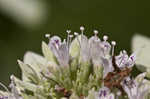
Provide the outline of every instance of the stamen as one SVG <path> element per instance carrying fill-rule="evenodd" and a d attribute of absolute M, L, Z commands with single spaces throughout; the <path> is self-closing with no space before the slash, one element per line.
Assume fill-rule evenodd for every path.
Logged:
<path fill-rule="evenodd" d="M 126 54 L 127 53 L 124 49 L 123 52 L 123 54 Z"/>
<path fill-rule="evenodd" d="M 108 40 L 108 36 L 104 35 L 103 38 L 104 41 L 107 41 Z"/>
<path fill-rule="evenodd" d="M 112 56 L 114 56 L 114 48 L 116 44 L 116 42 L 114 41 L 111 42 L 112 46 Z"/>
<path fill-rule="evenodd" d="M 115 43 L 117 42 L 113 41 L 110 43 L 114 46 L 117 44 Z"/>
<path fill-rule="evenodd" d="M 50 39 L 50 34 L 45 34 L 45 37 L 49 39 Z"/>
<path fill-rule="evenodd" d="M 14 75 L 11 75 L 10 77 L 11 81 L 15 82 L 14 81 Z"/>
<path fill-rule="evenodd" d="M 83 34 L 85 28 L 82 26 L 80 27 L 81 33 L 81 44 L 82 42 L 83 36 L 84 32 Z"/>
<path fill-rule="evenodd" d="M 80 35 L 76 32 L 74 32 L 74 35 L 76 36 Z"/>
<path fill-rule="evenodd" d="M 71 30 L 66 30 L 66 31 L 69 35 L 71 32 Z"/>
<path fill-rule="evenodd" d="M 94 30 L 95 37 L 96 35 L 97 37 L 98 31 L 99 30 Z"/>
<path fill-rule="evenodd" d="M 82 36 L 85 28 L 82 26 L 80 28 Z"/>
<path fill-rule="evenodd" d="M 79 45 L 81 49 L 81 44 L 79 38 L 79 33 L 75 32 L 74 33 L 74 34 L 77 38 L 77 40 L 79 44 Z"/>
<path fill-rule="evenodd" d="M 69 47 L 71 42 L 72 41 L 73 35 L 69 35 Z"/>
<path fill-rule="evenodd" d="M 73 35 L 69 35 L 70 38 L 73 38 Z"/>
<path fill-rule="evenodd" d="M 70 39 L 69 35 L 70 37 L 71 30 L 66 30 L 67 34 L 68 32 L 67 39 L 67 45 L 69 49 L 69 43 Z"/>

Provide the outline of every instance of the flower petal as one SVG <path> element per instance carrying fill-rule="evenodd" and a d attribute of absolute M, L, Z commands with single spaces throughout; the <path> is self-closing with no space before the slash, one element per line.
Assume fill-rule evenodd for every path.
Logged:
<path fill-rule="evenodd" d="M 81 47 L 81 54 L 80 52 L 82 60 L 85 62 L 89 61 L 90 59 L 90 52 L 89 47 L 88 38 L 86 36 L 82 35 L 81 38 L 81 43 L 80 41 Z"/>
<path fill-rule="evenodd" d="M 133 36 L 132 41 L 132 48 L 133 52 L 137 51 L 137 49 L 140 49 L 141 47 L 141 49 L 137 56 L 136 64 L 144 66 L 149 68 L 150 66 L 150 60 L 149 62 L 150 56 L 150 52 L 149 54 L 150 48 L 150 38 L 147 37 L 142 35 L 137 34 Z"/>
<path fill-rule="evenodd" d="M 55 57 L 52 51 L 48 45 L 44 42 L 42 42 L 42 51 L 45 57 L 48 61 L 56 63 L 56 61 L 54 57 Z"/>
<path fill-rule="evenodd" d="M 43 57 L 33 52 L 28 51 L 28 52 L 25 53 L 23 61 L 25 64 L 30 64 L 28 65 L 32 66 L 32 68 L 38 72 L 40 72 L 42 67 L 43 69 L 45 65 L 46 67 L 47 61 L 44 57 Z"/>
<path fill-rule="evenodd" d="M 90 53 L 92 60 L 93 64 L 97 66 L 103 65 L 102 64 L 101 57 L 105 56 L 104 55 L 104 53 L 102 51 L 102 47 L 100 46 L 100 42 L 101 43 L 99 39 L 94 36 L 89 39 Z"/>
<path fill-rule="evenodd" d="M 69 65 L 69 49 L 68 49 L 66 44 L 64 44 L 66 43 L 62 44 L 59 46 L 58 55 L 57 59 L 58 59 L 60 65 L 67 66 Z"/>
<path fill-rule="evenodd" d="M 75 38 L 72 42 L 70 46 L 70 53 L 71 57 L 77 57 L 80 53 L 80 46 L 79 41 L 80 43 L 79 39 L 81 39 L 81 36 L 79 36 Z"/>

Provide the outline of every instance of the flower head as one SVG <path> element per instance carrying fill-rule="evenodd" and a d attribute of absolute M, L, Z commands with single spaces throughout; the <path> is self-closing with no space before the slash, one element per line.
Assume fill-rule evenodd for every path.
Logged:
<path fill-rule="evenodd" d="M 116 92 L 122 92 L 123 98 L 122 99 L 126 98 L 123 94 L 124 91 L 129 99 L 144 99 L 144 97 L 148 95 L 144 94 L 149 91 L 149 87 L 150 83 L 149 81 L 144 79 L 145 73 L 138 76 L 135 79 L 130 77 L 132 68 L 134 66 L 136 58 L 136 54 L 134 53 L 129 56 L 125 50 L 121 51 L 119 55 L 116 56 L 115 51 L 116 43 L 115 41 L 109 42 L 108 40 L 108 36 L 104 35 L 101 39 L 99 36 L 99 32 L 96 30 L 92 31 L 94 35 L 89 38 L 85 35 L 85 29 L 82 25 L 80 28 L 81 33 L 74 32 L 74 34 L 72 34 L 71 30 L 67 30 L 67 38 L 63 40 L 58 36 L 52 36 L 49 34 L 45 35 L 49 40 L 48 44 L 42 41 L 42 51 L 44 56 L 39 55 L 29 51 L 25 55 L 23 61 L 17 60 L 22 72 L 22 76 L 21 80 L 14 76 L 11 76 L 11 82 L 10 86 L 11 92 L 4 86 L 0 83 L 7 91 L 0 91 L 0 98 L 17 99 L 61 99 L 65 98 L 70 99 L 113 99 L 120 97 Z"/>

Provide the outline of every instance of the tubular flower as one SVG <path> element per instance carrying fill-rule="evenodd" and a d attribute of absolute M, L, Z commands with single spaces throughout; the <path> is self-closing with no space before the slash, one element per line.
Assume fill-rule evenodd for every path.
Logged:
<path fill-rule="evenodd" d="M 143 99 L 149 97 L 149 89 L 150 81 L 144 78 L 145 73 L 131 79 L 132 75 L 131 71 L 135 68 L 133 68 L 136 60 L 136 54 L 134 53 L 129 56 L 125 50 L 121 51 L 119 55 L 115 55 L 115 51 L 116 41 L 108 42 L 108 36 L 105 35 L 101 38 L 99 38 L 99 34 L 97 30 L 94 30 L 94 35 L 89 38 L 85 35 L 85 29 L 82 25 L 80 28 L 81 34 L 76 32 L 72 33 L 71 30 L 67 30 L 67 39 L 62 40 L 59 36 L 52 36 L 49 34 L 44 35 L 49 39 L 48 44 L 43 41 L 42 44 L 42 48 L 43 56 L 40 55 L 33 52 L 29 51 L 24 55 L 23 61 L 17 60 L 22 72 L 22 76 L 21 80 L 14 76 L 11 76 L 11 82 L 10 86 L 11 92 L 4 85 L 0 83 L 0 85 L 7 91 L 0 91 L 0 99 L 128 99 L 126 98 L 133 99 Z"/>
<path fill-rule="evenodd" d="M 99 95 L 98 93 L 99 96 L 95 99 L 115 99 L 114 96 L 114 94 L 109 92 L 111 91 L 106 87 L 101 88 L 99 91 Z"/>
<path fill-rule="evenodd" d="M 139 75 L 134 79 L 136 80 L 133 80 L 130 78 L 125 79 L 124 84 L 123 82 L 123 87 L 127 94 L 129 98 L 130 99 L 146 99 L 146 95 L 149 93 L 150 89 L 149 84 L 150 82 L 146 80 L 144 80 L 144 78 L 146 75 L 146 73 L 143 73 Z"/>

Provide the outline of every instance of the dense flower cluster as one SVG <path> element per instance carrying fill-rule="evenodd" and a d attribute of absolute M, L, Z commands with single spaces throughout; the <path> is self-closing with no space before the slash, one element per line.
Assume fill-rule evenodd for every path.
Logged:
<path fill-rule="evenodd" d="M 149 80 L 145 79 L 146 72 L 140 74 L 133 79 L 131 72 L 135 63 L 136 57 L 136 53 L 134 53 L 129 56 L 125 50 L 121 51 L 119 55 L 115 55 L 115 51 L 116 41 L 108 42 L 108 36 L 104 35 L 102 41 L 98 36 L 98 31 L 94 29 L 94 35 L 88 39 L 84 34 L 84 27 L 80 26 L 81 34 L 75 32 L 72 35 L 70 30 L 66 31 L 68 35 L 67 38 L 62 41 L 60 37 L 56 36 L 49 37 L 51 36 L 47 33 L 46 36 L 49 40 L 49 43 L 42 42 L 42 49 L 44 57 L 39 55 L 32 52 L 28 52 L 25 54 L 23 62 L 18 59 L 18 62 L 22 71 L 22 81 L 13 75 L 11 77 L 10 91 L 2 84 L 1 84 L 7 91 L 0 91 L 0 99 L 149 99 L 150 84 Z M 73 39 L 74 35 L 76 37 Z"/>

